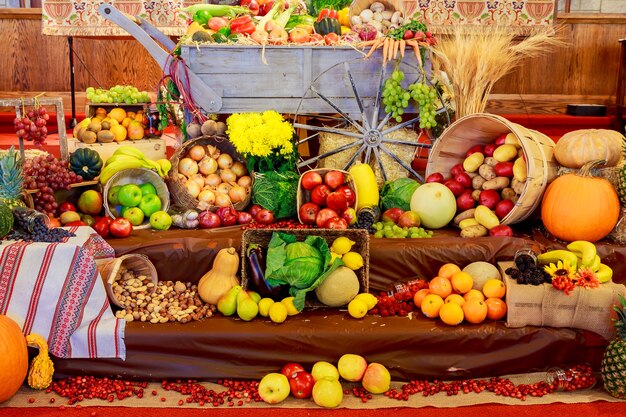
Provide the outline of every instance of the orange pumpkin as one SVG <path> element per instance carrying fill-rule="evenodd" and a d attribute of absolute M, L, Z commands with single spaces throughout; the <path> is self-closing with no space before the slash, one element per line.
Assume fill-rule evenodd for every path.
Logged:
<path fill-rule="evenodd" d="M 591 169 L 597 165 L 601 165 L 605 161 L 592 161 L 584 166 L 579 172 L 566 174 L 558 178 L 551 183 L 543 196 L 541 212 L 542 220 L 547 230 L 556 237 L 565 241 L 585 240 L 592 242 L 598 241 L 610 233 L 618 221 L 620 210 L 620 205 L 618 196 L 612 184 L 603 178 L 599 178 L 591 176 Z"/>
<path fill-rule="evenodd" d="M 0 315 L 0 349 L 0 369 L 3 375 L 0 379 L 0 403 L 10 399 L 19 389 L 23 383 L 28 370 L 28 354 L 26 340 L 20 328 L 15 321 L 4 315 Z"/>

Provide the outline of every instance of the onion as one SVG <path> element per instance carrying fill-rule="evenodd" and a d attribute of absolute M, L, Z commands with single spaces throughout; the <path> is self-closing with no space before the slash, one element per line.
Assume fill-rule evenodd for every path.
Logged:
<path fill-rule="evenodd" d="M 205 181 L 205 185 L 216 187 L 222 182 L 222 180 L 219 175 L 214 173 L 207 176 L 204 181 Z"/>
<path fill-rule="evenodd" d="M 193 181 L 197 183 L 200 188 L 204 187 L 205 183 L 204 175 L 197 173 L 192 175 L 189 178 L 190 181 Z"/>
<path fill-rule="evenodd" d="M 235 185 L 229 190 L 228 194 L 230 198 L 233 203 L 237 203 L 245 200 L 247 193 L 245 188 L 239 185 Z"/>
<path fill-rule="evenodd" d="M 250 176 L 245 175 L 238 178 L 237 183 L 239 185 L 243 187 L 247 188 L 251 186 L 252 180 Z"/>
<path fill-rule="evenodd" d="M 188 178 L 184 175 L 180 173 L 178 173 L 177 176 L 178 176 L 178 180 L 183 183 L 186 181 L 187 181 Z"/>
<path fill-rule="evenodd" d="M 207 153 L 211 158 L 216 159 L 220 156 L 221 152 L 216 146 L 212 145 L 208 145 L 207 148 Z"/>
<path fill-rule="evenodd" d="M 230 169 L 226 168 L 227 169 L 222 169 L 220 172 L 220 176 L 223 181 L 226 182 L 230 183 L 232 182 L 236 182 L 237 178 L 237 177 L 234 172 Z M 219 160 L 218 163 L 219 165 Z"/>
<path fill-rule="evenodd" d="M 224 169 L 230 168 L 233 164 L 233 160 L 231 156 L 227 154 L 221 154 L 217 159 L 217 161 L 219 168 Z"/>
<path fill-rule="evenodd" d="M 193 159 L 189 158 L 184 158 L 179 161 L 178 168 L 178 172 L 188 177 L 198 172 L 198 165 Z"/>
<path fill-rule="evenodd" d="M 210 157 L 205 157 L 199 162 L 198 167 L 199 165 L 199 170 L 203 175 L 207 175 L 215 173 L 217 171 L 218 167 L 216 160 Z"/>
<path fill-rule="evenodd" d="M 213 191 L 209 190 L 204 190 L 204 189 L 199 193 L 198 198 L 199 201 L 203 201 L 209 204 L 209 205 L 213 205 L 215 201 L 216 197 L 215 193 Z"/>
<path fill-rule="evenodd" d="M 201 190 L 200 186 L 194 181 L 192 180 L 187 180 L 184 185 L 185 185 L 187 192 L 194 197 L 194 198 L 198 196 Z"/>
<path fill-rule="evenodd" d="M 224 194 L 217 193 L 215 196 L 215 205 L 219 207 L 228 207 L 232 204 L 228 195 Z"/>
<path fill-rule="evenodd" d="M 205 148 L 201 145 L 195 145 L 189 150 L 188 155 L 190 158 L 196 161 L 200 161 L 201 160 L 205 157 L 206 153 Z"/>
<path fill-rule="evenodd" d="M 237 161 L 236 160 L 231 167 L 231 169 L 235 174 L 237 177 L 241 177 L 247 174 L 247 170 L 245 166 L 242 162 Z"/>
<path fill-rule="evenodd" d="M 227 194 L 228 194 L 230 190 L 232 187 L 229 183 L 223 182 L 218 185 L 216 190 L 218 193 Z"/>

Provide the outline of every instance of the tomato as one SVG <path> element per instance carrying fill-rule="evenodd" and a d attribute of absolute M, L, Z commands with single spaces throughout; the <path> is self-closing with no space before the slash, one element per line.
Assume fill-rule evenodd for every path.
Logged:
<path fill-rule="evenodd" d="M 93 229 L 103 238 L 107 238 L 109 235 L 109 230 L 110 219 L 106 218 L 103 218 L 99 220 L 93 225 Z M 108 219 L 109 221 L 105 221 Z"/>
<path fill-rule="evenodd" d="M 273 0 L 267 1 L 263 0 L 258 4 L 260 5 L 259 9 L 258 16 L 265 16 L 272 9 L 274 5 L 274 1 Z"/>
<path fill-rule="evenodd" d="M 302 205 L 299 210 L 299 215 L 300 219 L 303 224 L 308 224 L 310 225 L 315 224 L 316 220 L 317 213 L 319 212 L 320 208 L 317 204 L 309 202 Z"/>
<path fill-rule="evenodd" d="M 236 34 L 242 34 L 251 35 L 256 29 L 256 27 L 252 20 L 251 16 L 246 15 L 233 19 L 230 23 L 230 27 L 231 33 Z"/>
<path fill-rule="evenodd" d="M 324 40 L 327 45 L 334 45 L 339 39 L 339 35 L 338 35 L 335 33 L 330 33 L 324 36 Z"/>
<path fill-rule="evenodd" d="M 68 202 L 64 202 L 59 206 L 58 211 L 59 213 L 63 213 L 69 211 L 77 211 L 75 206 L 72 204 Z"/>
<path fill-rule="evenodd" d="M 353 206 L 356 200 L 355 192 L 354 191 L 351 187 L 346 185 L 342 185 L 337 188 L 336 191 L 342 192 L 346 197 L 349 206 Z"/>
<path fill-rule="evenodd" d="M 311 201 L 316 204 L 320 206 L 325 206 L 327 197 L 331 190 L 327 185 L 323 184 L 317 186 L 312 190 L 311 195 Z"/>
<path fill-rule="evenodd" d="M 291 394 L 296 398 L 302 399 L 311 397 L 313 388 L 315 381 L 312 375 L 305 371 L 301 371 L 296 373 L 293 377 L 289 378 L 290 390 Z"/>
<path fill-rule="evenodd" d="M 339 19 L 339 16 L 338 11 L 331 9 L 323 9 L 319 11 L 317 22 L 319 22 L 325 18 L 329 17 L 327 18 Z"/>
<path fill-rule="evenodd" d="M 324 176 L 324 183 L 333 190 L 344 184 L 345 180 L 345 175 L 340 171 L 332 170 L 327 172 Z"/>
<path fill-rule="evenodd" d="M 323 36 L 317 33 L 312 33 L 310 36 L 310 41 L 313 42 L 319 42 L 323 40 L 324 39 Z"/>
<path fill-rule="evenodd" d="M 300 364 L 296 363 L 288 363 L 282 367 L 280 373 L 286 376 L 290 379 L 294 377 L 296 373 L 305 371 L 303 367 Z"/>
<path fill-rule="evenodd" d="M 326 202 L 326 205 L 330 208 L 336 211 L 340 212 L 348 208 L 349 205 L 347 199 L 346 195 L 342 192 L 338 191 L 335 191 L 328 194 Z"/>
<path fill-rule="evenodd" d="M 318 228 L 323 228 L 327 227 L 327 224 L 330 219 L 335 218 L 339 218 L 337 212 L 333 210 L 328 208 L 324 208 L 319 211 L 316 217 L 316 224 Z"/>
<path fill-rule="evenodd" d="M 210 30 L 217 31 L 224 27 L 228 27 L 229 23 L 228 20 L 222 17 L 211 17 L 208 22 L 208 26 Z"/>
<path fill-rule="evenodd" d="M 112 221 L 109 227 L 109 231 L 112 236 L 118 237 L 122 238 L 130 235 L 132 231 L 132 225 L 128 219 L 124 218 L 117 218 Z"/>
<path fill-rule="evenodd" d="M 288 39 L 288 35 L 284 28 L 280 27 L 276 27 L 270 31 L 268 39 L 270 43 L 275 44 L 283 44 L 287 43 Z"/>
<path fill-rule="evenodd" d="M 260 9 L 260 5 L 258 1 L 256 0 L 241 0 L 240 5 L 240 6 L 245 7 L 246 7 L 250 10 L 251 14 L 255 16 L 259 14 Z"/>
<path fill-rule="evenodd" d="M 274 221 L 274 216 L 272 211 L 266 209 L 262 209 L 257 213 L 255 217 L 255 221 L 262 224 L 272 224 Z"/>
<path fill-rule="evenodd" d="M 325 227 L 331 229 L 347 229 L 348 225 L 346 220 L 342 218 L 337 216 L 330 219 L 326 222 Z"/>
<path fill-rule="evenodd" d="M 294 27 L 289 33 L 289 40 L 294 43 L 306 43 L 310 41 L 310 35 L 308 31 L 303 28 Z"/>
<path fill-rule="evenodd" d="M 301 180 L 302 187 L 307 190 L 313 190 L 317 186 L 322 184 L 323 182 L 322 176 L 317 172 L 310 171 L 303 174 Z"/>
<path fill-rule="evenodd" d="M 489 234 L 491 236 L 506 236 L 511 237 L 513 236 L 513 232 L 510 226 L 506 225 L 499 225 L 490 229 Z"/>

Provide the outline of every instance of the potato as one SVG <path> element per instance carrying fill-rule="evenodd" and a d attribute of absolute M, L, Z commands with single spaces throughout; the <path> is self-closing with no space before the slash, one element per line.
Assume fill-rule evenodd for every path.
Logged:
<path fill-rule="evenodd" d="M 513 180 L 511 182 L 511 186 L 517 195 L 520 195 L 523 191 L 525 187 L 525 181 L 520 181 L 515 178 L 513 178 Z"/>
<path fill-rule="evenodd" d="M 476 152 L 472 154 L 463 161 L 463 167 L 466 172 L 476 172 L 483 163 L 484 159 L 484 154 Z"/>
<path fill-rule="evenodd" d="M 501 195 L 502 199 L 511 199 L 511 200 L 517 195 L 515 191 L 511 187 L 507 187 L 502 190 Z"/>
<path fill-rule="evenodd" d="M 504 142 L 505 144 L 509 144 L 514 146 L 517 148 L 521 148 L 521 144 L 519 140 L 515 134 L 511 132 L 512 133 L 507 134 L 507 135 Z"/>
<path fill-rule="evenodd" d="M 505 188 L 509 185 L 510 181 L 509 178 L 505 177 L 497 177 L 493 179 L 488 181 L 487 181 L 482 184 L 482 189 L 485 190 L 501 190 Z"/>
<path fill-rule="evenodd" d="M 481 177 L 488 181 L 493 179 L 497 177 L 496 176 L 493 166 L 485 164 L 484 164 L 479 167 L 479 173 Z"/>
<path fill-rule="evenodd" d="M 459 225 L 461 221 L 465 220 L 466 219 L 474 218 L 474 215 L 475 209 L 473 208 L 462 212 L 457 215 L 456 216 L 453 220 L 454 225 Z"/>
<path fill-rule="evenodd" d="M 484 164 L 491 166 L 495 166 L 499 161 L 492 157 L 488 157 L 484 159 Z"/>
<path fill-rule="evenodd" d="M 482 237 L 487 235 L 488 233 L 488 229 L 483 226 L 479 224 L 476 224 L 463 229 L 461 231 L 460 235 L 464 238 L 469 238 Z"/>
<path fill-rule="evenodd" d="M 475 218 L 469 218 L 464 220 L 463 220 L 459 223 L 459 227 L 462 229 L 464 229 L 474 225 L 478 225 L 479 224 L 476 220 Z"/>
<path fill-rule="evenodd" d="M 471 195 L 472 197 L 475 201 L 479 201 L 480 193 L 483 191 L 481 190 L 474 190 Z"/>
<path fill-rule="evenodd" d="M 473 173 L 466 172 L 466 173 L 469 177 L 473 179 L 474 178 L 480 175 L 476 172 L 471 172 Z"/>
<path fill-rule="evenodd" d="M 520 157 L 514 162 L 513 167 L 513 177 L 518 180 L 518 181 L 523 182 L 526 180 L 527 176 L 527 166 L 526 161 L 522 158 Z"/>
<path fill-rule="evenodd" d="M 479 176 L 475 176 L 472 180 L 472 188 L 475 190 L 480 190 L 484 182 L 486 182 L 486 181 L 482 176 L 478 175 Z"/>
<path fill-rule="evenodd" d="M 475 210 L 474 217 L 479 224 L 489 229 L 499 225 L 500 223 L 499 219 L 493 211 L 487 207 L 483 205 L 479 205 Z"/>
<path fill-rule="evenodd" d="M 493 158 L 500 162 L 506 161 L 510 161 L 516 158 L 518 154 L 518 150 L 514 145 L 505 144 L 500 146 L 494 151 Z"/>

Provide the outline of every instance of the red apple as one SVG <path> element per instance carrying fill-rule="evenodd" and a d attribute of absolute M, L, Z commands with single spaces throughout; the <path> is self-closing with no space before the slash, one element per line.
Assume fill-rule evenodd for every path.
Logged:
<path fill-rule="evenodd" d="M 401 215 L 405 212 L 403 210 L 399 208 L 391 208 L 382 213 L 382 221 L 385 222 L 390 221 L 394 223 L 396 223 Z"/>
<path fill-rule="evenodd" d="M 480 205 L 483 205 L 487 207 L 492 210 L 494 210 L 497 204 L 501 199 L 501 198 L 498 192 L 494 190 L 485 190 L 480 192 L 479 199 L 478 201 Z"/>
<path fill-rule="evenodd" d="M 460 196 L 465 190 L 465 187 L 460 183 L 455 180 L 451 179 L 444 182 L 444 185 L 450 189 L 454 195 L 456 197 Z"/>
<path fill-rule="evenodd" d="M 420 218 L 418 213 L 413 211 L 406 211 L 398 218 L 397 225 L 400 227 L 419 227 L 421 222 Z"/>
<path fill-rule="evenodd" d="M 311 201 L 316 204 L 320 206 L 325 206 L 327 197 L 331 190 L 327 185 L 323 184 L 317 186 L 312 190 L 311 195 Z"/>
<path fill-rule="evenodd" d="M 445 180 L 445 178 L 441 173 L 437 172 L 436 173 L 430 174 L 426 179 L 426 183 L 433 183 L 431 182 L 443 183 Z"/>
<path fill-rule="evenodd" d="M 506 133 L 497 137 L 494 143 L 499 146 L 500 145 L 504 144 L 507 136 L 507 134 Z"/>
<path fill-rule="evenodd" d="M 68 202 L 65 202 L 61 204 L 58 209 L 59 214 L 68 211 L 72 211 L 76 212 L 77 211 L 76 207 L 72 204 Z"/>
<path fill-rule="evenodd" d="M 472 178 L 465 172 L 458 174 L 454 176 L 454 180 L 461 184 L 465 189 L 471 189 L 472 187 Z"/>
<path fill-rule="evenodd" d="M 301 371 L 294 374 L 293 377 L 289 378 L 290 387 L 290 391 L 292 395 L 296 398 L 307 398 L 311 397 L 313 388 L 315 384 L 315 380 L 311 374 L 305 371 Z"/>
<path fill-rule="evenodd" d="M 324 184 L 328 185 L 329 188 L 333 190 L 344 184 L 345 180 L 345 175 L 340 171 L 332 170 L 327 172 L 324 176 Z"/>
<path fill-rule="evenodd" d="M 317 215 L 320 210 L 320 208 L 317 204 L 309 202 L 304 204 L 300 207 L 299 212 L 300 219 L 303 224 L 308 224 L 310 225 L 315 224 Z"/>
<path fill-rule="evenodd" d="M 349 205 L 346 196 L 343 192 L 339 191 L 335 191 L 328 194 L 326 201 L 326 206 L 338 212 L 342 211 L 348 208 Z"/>
<path fill-rule="evenodd" d="M 458 174 L 461 173 L 465 172 L 465 170 L 462 163 L 460 163 L 455 165 L 451 168 L 450 173 L 452 176 L 453 177 Z"/>
<path fill-rule="evenodd" d="M 287 376 L 287 378 L 291 379 L 295 377 L 296 373 L 305 371 L 305 369 L 300 364 L 296 363 L 288 363 L 282 367 L 280 373 L 286 376 Z"/>
<path fill-rule="evenodd" d="M 494 171 L 497 176 L 505 177 L 509 177 L 509 178 L 513 177 L 513 162 L 499 162 L 493 167 Z"/>
<path fill-rule="evenodd" d="M 310 171 L 302 175 L 301 183 L 303 188 L 307 190 L 313 190 L 317 186 L 322 184 L 323 182 L 322 176 L 318 172 Z"/>
<path fill-rule="evenodd" d="M 346 220 L 349 226 L 350 226 L 356 223 L 358 219 L 357 220 L 357 215 L 355 210 L 352 208 L 348 208 L 341 213 L 341 217 Z"/>
<path fill-rule="evenodd" d="M 484 146 L 480 145 L 474 145 L 467 151 L 465 156 L 468 157 L 474 153 L 483 153 L 484 155 Z"/>
<path fill-rule="evenodd" d="M 338 217 L 338 216 L 337 212 L 333 210 L 328 208 L 324 208 L 319 211 L 316 217 L 316 224 L 318 228 L 325 228 L 327 223 L 331 218 Z"/>
<path fill-rule="evenodd" d="M 346 220 L 340 217 L 333 217 L 326 222 L 325 227 L 331 229 L 347 229 L 348 225 Z"/>
<path fill-rule="evenodd" d="M 459 196 L 458 196 L 456 201 L 457 203 L 457 207 L 458 211 L 464 211 L 473 208 L 475 205 L 476 201 L 473 199 L 471 190 L 466 190 Z"/>
<path fill-rule="evenodd" d="M 513 209 L 515 205 L 513 201 L 509 199 L 504 199 L 497 203 L 496 207 L 495 208 L 495 213 L 500 220 L 501 220 Z"/>
<path fill-rule="evenodd" d="M 492 236 L 507 236 L 511 237 L 513 236 L 513 232 L 511 228 L 507 225 L 499 225 L 494 227 L 489 230 L 489 235 Z"/>
<path fill-rule="evenodd" d="M 493 144 L 487 144 L 484 149 L 484 153 L 485 157 L 492 157 L 495 150 L 498 146 L 499 145 Z"/>
<path fill-rule="evenodd" d="M 353 206 L 356 200 L 356 196 L 354 191 L 351 187 L 346 185 L 341 185 L 343 186 L 338 187 L 336 191 L 344 193 L 346 196 L 347 201 L 349 206 Z"/>

